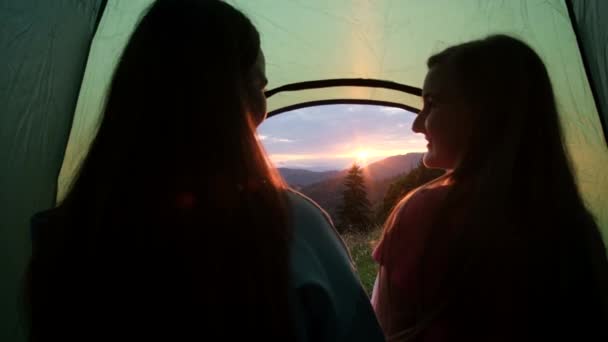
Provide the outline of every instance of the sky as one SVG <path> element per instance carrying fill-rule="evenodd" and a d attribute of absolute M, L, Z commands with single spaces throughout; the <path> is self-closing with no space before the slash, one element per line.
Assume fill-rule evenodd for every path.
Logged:
<path fill-rule="evenodd" d="M 422 134 L 414 134 L 411 129 L 415 114 L 401 109 L 381 106 L 340 104 L 305 108 L 283 113 L 267 119 L 258 129 L 258 137 L 264 146 L 275 166 L 319 171 L 344 169 L 356 161 L 360 164 L 367 164 L 390 156 L 414 152 L 422 152 L 426 150 L 426 141 Z"/>

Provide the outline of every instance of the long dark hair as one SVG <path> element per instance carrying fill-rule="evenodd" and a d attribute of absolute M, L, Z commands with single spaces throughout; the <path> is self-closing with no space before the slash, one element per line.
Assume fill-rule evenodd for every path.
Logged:
<path fill-rule="evenodd" d="M 606 295 L 608 265 L 605 248 L 598 227 L 581 198 L 565 148 L 555 99 L 548 73 L 540 57 L 525 43 L 508 36 L 497 35 L 451 47 L 428 59 L 428 68 L 448 68 L 452 71 L 465 102 L 470 105 L 473 124 L 469 147 L 460 163 L 451 173 L 436 182 L 451 182 L 449 194 L 433 223 L 425 254 L 438 253 L 434 241 L 445 238 L 441 229 L 447 224 L 457 224 L 459 233 L 452 237 L 448 252 L 449 267 L 441 285 L 442 293 L 424 311 L 428 314 L 441 310 L 439 316 L 449 322 L 449 333 L 454 340 L 591 340 L 606 340 L 608 323 Z M 425 268 L 423 256 L 421 268 Z"/>
<path fill-rule="evenodd" d="M 521 340 L 607 338 L 606 274 L 608 267 L 605 248 L 598 227 L 581 198 L 565 148 L 555 99 L 548 73 L 541 59 L 528 45 L 512 37 L 498 35 L 452 47 L 428 59 L 429 69 L 443 64 L 454 71 L 467 103 L 471 105 L 473 118 L 472 136 L 463 159 L 451 176 L 453 180 L 452 191 L 445 204 L 443 214 L 449 216 L 448 205 L 466 202 L 462 235 L 454 239 L 453 262 L 444 285 L 448 295 L 448 313 L 453 319 L 452 331 L 483 337 L 483 330 L 500 329 L 502 334 Z"/>
<path fill-rule="evenodd" d="M 253 67 L 260 52 L 260 38 L 254 26 L 242 13 L 220 0 L 157 0 L 135 28 L 116 68 L 98 133 L 68 195 L 58 207 L 43 216 L 44 224 L 37 228 L 27 290 L 33 340 L 132 338 L 143 340 L 150 338 L 221 340 L 261 337 L 272 340 L 291 340 L 289 249 L 290 232 L 282 182 L 271 169 L 255 135 L 248 90 Z"/>

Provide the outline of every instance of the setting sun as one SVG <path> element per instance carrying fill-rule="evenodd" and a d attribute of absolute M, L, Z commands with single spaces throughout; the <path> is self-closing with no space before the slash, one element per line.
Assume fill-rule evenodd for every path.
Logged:
<path fill-rule="evenodd" d="M 366 164 L 369 156 L 369 152 L 365 150 L 360 150 L 356 152 L 357 163 L 358 162 L 364 164 Z"/>

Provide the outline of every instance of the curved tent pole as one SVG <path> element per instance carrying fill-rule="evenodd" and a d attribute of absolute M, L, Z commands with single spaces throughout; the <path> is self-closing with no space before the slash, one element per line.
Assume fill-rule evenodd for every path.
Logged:
<path fill-rule="evenodd" d="M 357 87 L 380 88 L 394 90 L 421 97 L 423 91 L 419 88 L 390 81 L 374 79 L 352 78 L 342 78 L 340 79 L 331 79 L 308 81 L 289 84 L 272 89 L 265 92 L 265 96 L 269 98 L 281 92 L 285 92 L 334 87 Z M 269 112 L 267 116 L 271 117 L 289 111 L 314 106 L 337 104 L 351 104 L 374 105 L 398 108 L 417 114 L 420 109 L 401 103 L 386 101 L 366 99 L 354 99 L 344 98 L 342 99 L 332 99 L 303 102 L 277 109 Z"/>
<path fill-rule="evenodd" d="M 294 83 L 285 85 L 266 91 L 265 94 L 267 98 L 281 92 L 333 87 L 352 86 L 359 87 L 382 88 L 400 91 L 411 95 L 422 96 L 422 92 L 420 88 L 410 86 L 395 82 L 375 79 L 351 78 L 343 78 L 339 79 L 331 79 L 310 81 Z"/>
<path fill-rule="evenodd" d="M 269 112 L 267 118 L 290 111 L 308 107 L 319 106 L 324 105 L 345 104 L 373 105 L 397 108 L 416 114 L 418 114 L 420 110 L 416 108 L 403 104 L 394 102 L 374 100 L 358 99 L 343 99 L 335 99 L 312 101 L 305 102 L 280 108 Z"/>

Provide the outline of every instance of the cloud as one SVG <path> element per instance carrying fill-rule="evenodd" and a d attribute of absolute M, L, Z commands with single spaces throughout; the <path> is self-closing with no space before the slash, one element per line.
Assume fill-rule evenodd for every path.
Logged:
<path fill-rule="evenodd" d="M 359 112 L 363 110 L 365 110 L 364 106 L 360 105 L 346 105 L 345 111 L 352 113 L 355 112 Z"/>
<path fill-rule="evenodd" d="M 394 107 L 390 107 L 386 106 L 387 107 L 383 107 L 379 108 L 379 111 L 389 116 L 395 115 L 399 115 L 410 114 L 410 113 L 401 108 Z"/>
<path fill-rule="evenodd" d="M 317 165 L 333 165 L 337 167 L 343 164 L 345 159 L 350 159 L 357 150 L 365 150 L 374 151 L 374 155 L 383 156 L 406 153 L 410 151 L 424 151 L 426 143 L 422 135 L 413 133 L 409 128 L 415 118 L 414 114 L 401 109 L 366 105 L 327 105 L 300 109 L 275 116 L 266 120 L 258 129 L 259 136 L 266 137 L 261 140 L 269 154 L 274 155 L 273 160 L 280 156 L 281 165 L 288 166 L 306 160 L 306 164 Z"/>
<path fill-rule="evenodd" d="M 259 140 L 264 142 L 264 144 L 281 143 L 292 143 L 295 141 L 291 139 L 274 137 L 269 135 L 265 135 L 257 134 L 257 136 Z"/>
<path fill-rule="evenodd" d="M 294 140 L 283 138 L 273 138 L 272 141 L 275 142 L 290 143 L 294 142 Z"/>

